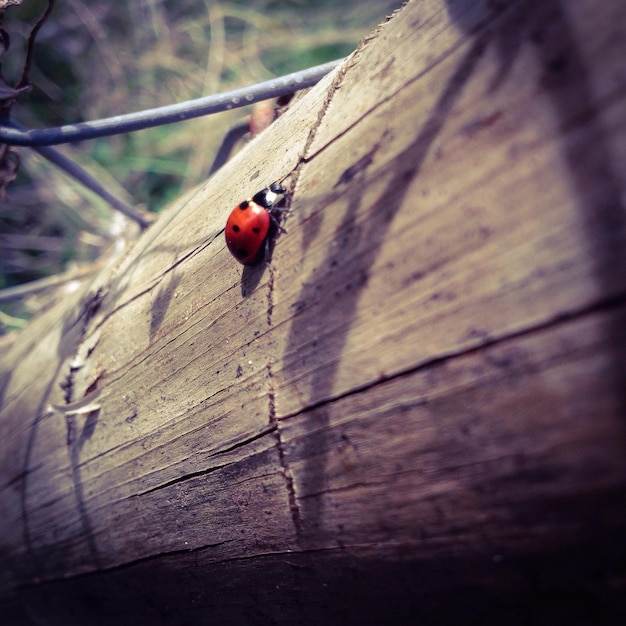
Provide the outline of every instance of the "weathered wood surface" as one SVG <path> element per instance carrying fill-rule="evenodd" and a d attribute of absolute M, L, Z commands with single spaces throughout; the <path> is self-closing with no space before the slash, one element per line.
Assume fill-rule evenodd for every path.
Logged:
<path fill-rule="evenodd" d="M 626 91 L 626 5 L 619 0 L 504 0 L 496 2 L 426 0 L 411 2 L 220 172 L 165 213 L 130 252 L 65 302 L 32 323 L 2 360 L 0 572 L 1 608 L 9 623 L 93 624 L 252 623 L 414 623 L 466 619 L 504 623 L 619 623 L 626 611 L 626 425 L 625 421 L 626 293 L 625 233 Z M 225 249 L 222 230 L 228 212 L 241 198 L 280 178 L 292 191 L 291 210 L 268 267 L 242 270 Z"/>

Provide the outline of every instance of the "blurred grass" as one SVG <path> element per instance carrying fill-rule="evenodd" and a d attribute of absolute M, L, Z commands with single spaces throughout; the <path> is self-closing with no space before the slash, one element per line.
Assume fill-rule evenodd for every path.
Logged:
<path fill-rule="evenodd" d="M 53 13 L 38 35 L 32 74 L 33 91 L 19 98 L 12 115 L 28 127 L 44 127 L 94 119 L 182 101 L 246 85 L 348 55 L 366 35 L 399 5 L 402 1 L 264 0 L 218 2 L 197 0 L 143 0 L 95 3 L 85 0 L 57 3 Z M 0 206 L 0 289 L 42 278 L 94 261 L 110 243 L 115 222 L 110 207 L 27 148 L 20 148 L 21 169 Z M 227 129 L 248 112 L 242 109 L 163 127 L 59 148 L 128 202 L 158 211 L 180 193 L 204 180 L 215 153 Z M 30 0 L 6 11 L 3 26 L 11 38 L 11 46 L 2 58 L 2 76 L 13 85 L 22 71 L 27 35 L 46 5 L 42 0 Z M 0 333 L 23 325 L 23 320 L 43 304 L 40 296 L 0 305 Z"/>

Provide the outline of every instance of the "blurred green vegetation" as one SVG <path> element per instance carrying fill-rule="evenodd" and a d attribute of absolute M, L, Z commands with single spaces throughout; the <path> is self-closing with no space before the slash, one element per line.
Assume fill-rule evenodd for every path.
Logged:
<path fill-rule="evenodd" d="M 401 4 L 401 0 L 385 1 L 342 0 L 235 0 L 220 2 L 208 0 L 136 0 L 132 2 L 97 2 L 79 0 L 57 3 L 50 18 L 39 32 L 31 75 L 33 90 L 19 98 L 11 114 L 27 127 L 45 127 L 100 118 L 182 101 L 250 84 L 348 55 L 363 37 Z M 94 261 L 110 243 L 114 226 L 113 211 L 102 201 L 27 148 L 18 148 L 21 164 L 19 174 L 0 203 L 0 289 L 52 275 Z M 244 108 L 173 125 L 59 148 L 126 201 L 157 211 L 183 191 L 203 181 L 226 130 L 248 112 Z M 28 34 L 47 4 L 44 0 L 26 0 L 23 5 L 5 10 L 3 25 L 12 43 L 2 58 L 2 75 L 9 84 L 15 84 L 23 68 Z M 0 304 L 0 333 L 18 326 L 41 302 L 20 301 Z"/>

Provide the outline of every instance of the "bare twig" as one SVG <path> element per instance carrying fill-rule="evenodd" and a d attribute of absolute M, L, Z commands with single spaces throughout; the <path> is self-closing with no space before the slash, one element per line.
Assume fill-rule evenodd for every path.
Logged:
<path fill-rule="evenodd" d="M 31 31 L 29 37 L 26 58 L 22 74 L 15 87 L 16 90 L 24 87 L 30 85 L 30 74 L 33 58 L 35 41 L 39 31 L 50 15 L 54 7 L 56 0 L 48 0 L 48 4 L 44 12 Z"/>

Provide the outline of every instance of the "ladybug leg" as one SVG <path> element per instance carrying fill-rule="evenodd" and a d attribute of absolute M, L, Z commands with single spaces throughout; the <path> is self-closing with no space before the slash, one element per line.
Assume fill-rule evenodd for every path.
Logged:
<path fill-rule="evenodd" d="M 280 224 L 280 218 L 283 214 L 288 212 L 288 207 L 272 207 L 271 211 L 268 211 L 271 222 L 271 230 L 265 242 L 264 247 L 265 248 L 264 255 L 265 262 L 269 265 L 277 234 L 287 233 L 287 230 Z"/>
<path fill-rule="evenodd" d="M 273 207 L 269 215 L 276 232 L 283 233 L 287 233 L 287 231 L 281 224 L 279 218 L 275 213 L 279 215 L 281 220 L 283 215 L 289 212 L 289 207 Z"/>
<path fill-rule="evenodd" d="M 269 266 L 270 265 L 272 248 L 272 243 L 271 238 L 268 237 L 265 242 L 264 249 L 265 247 L 264 254 L 264 258 L 265 264 Z"/>

